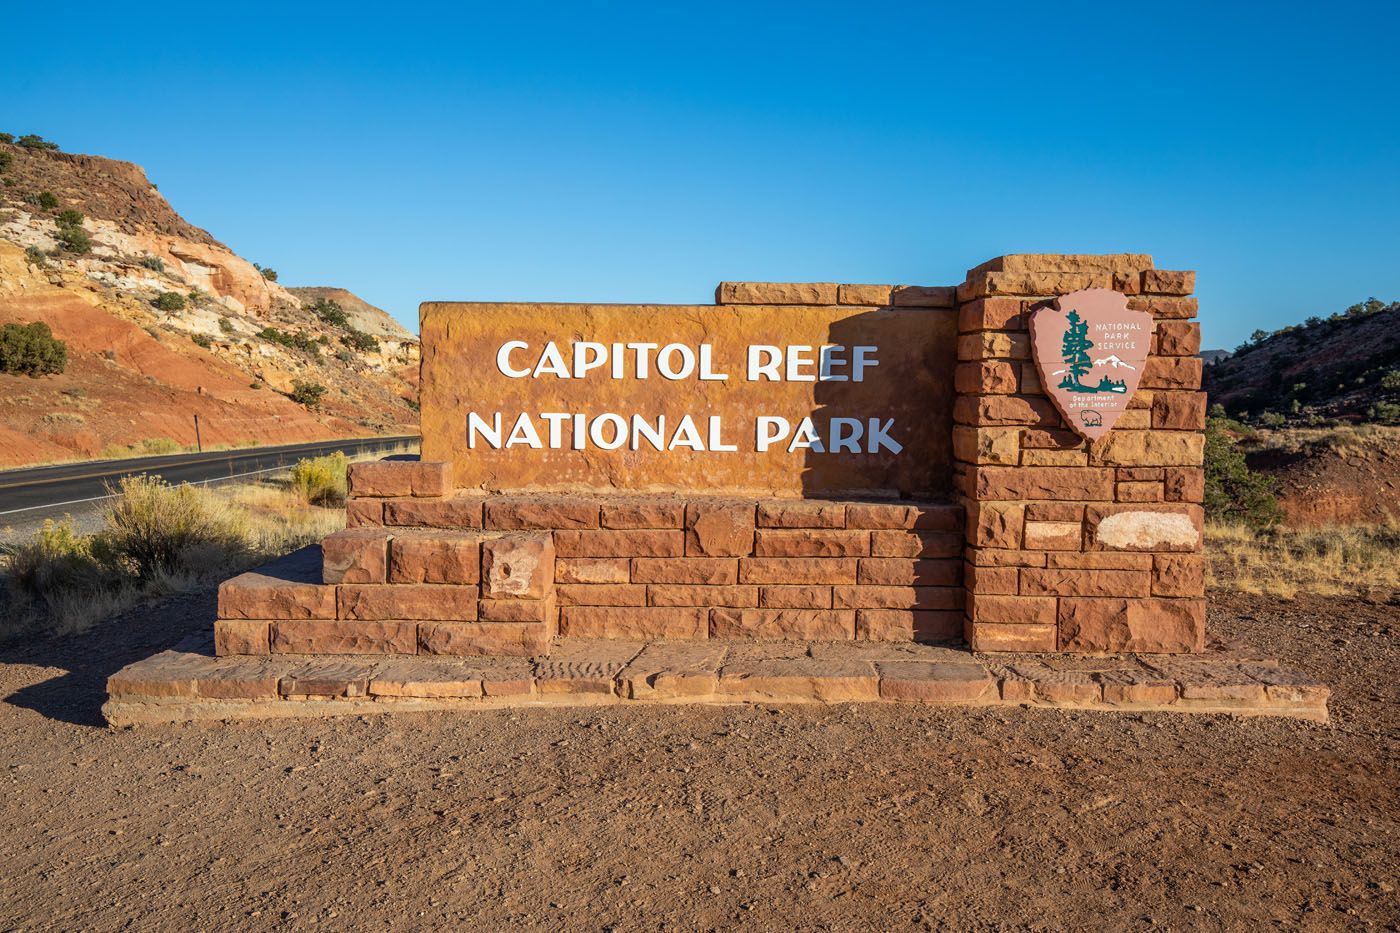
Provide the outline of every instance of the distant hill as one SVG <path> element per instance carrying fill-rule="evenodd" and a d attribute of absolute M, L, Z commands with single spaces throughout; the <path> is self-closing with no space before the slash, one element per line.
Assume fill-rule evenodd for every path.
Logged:
<path fill-rule="evenodd" d="M 384 313 L 342 289 L 291 289 L 179 215 L 136 164 L 12 144 L 0 137 L 0 324 L 44 321 L 69 348 L 66 372 L 37 378 L 0 374 L 0 466 L 109 454 L 159 439 L 194 444 L 193 415 L 199 414 L 204 444 L 292 441 L 415 431 L 419 341 Z M 326 387 L 319 404 L 300 404 L 290 398 L 298 382 Z"/>
<path fill-rule="evenodd" d="M 1326 318 L 1309 318 L 1306 322 L 1269 333 L 1260 331 L 1233 353 L 1204 367 L 1204 386 L 1212 405 L 1221 404 L 1232 417 L 1277 424 L 1315 422 L 1326 419 L 1354 422 L 1400 423 L 1400 302 L 1386 303 L 1371 299 Z"/>
<path fill-rule="evenodd" d="M 1207 364 L 1214 363 L 1231 355 L 1231 351 L 1220 349 L 1201 350 L 1199 355 L 1203 362 Z"/>

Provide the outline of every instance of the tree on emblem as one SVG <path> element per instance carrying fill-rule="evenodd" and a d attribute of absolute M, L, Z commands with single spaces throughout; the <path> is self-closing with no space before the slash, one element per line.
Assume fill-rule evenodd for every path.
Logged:
<path fill-rule="evenodd" d="M 1063 337 L 1062 348 L 1062 358 L 1067 367 L 1067 372 L 1058 387 L 1071 391 L 1092 393 L 1099 390 L 1082 384 L 1082 377 L 1088 373 L 1092 367 L 1088 352 L 1094 345 L 1087 336 L 1088 322 L 1083 321 L 1076 310 L 1071 310 L 1067 317 L 1068 326 Z"/>

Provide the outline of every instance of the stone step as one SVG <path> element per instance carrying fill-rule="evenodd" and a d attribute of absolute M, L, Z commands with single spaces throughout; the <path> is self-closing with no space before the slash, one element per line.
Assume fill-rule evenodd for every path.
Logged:
<path fill-rule="evenodd" d="M 468 710 L 510 706 L 649 703 L 901 702 L 1050 707 L 1087 710 L 1270 715 L 1326 721 L 1328 687 L 1270 660 L 1234 650 L 1213 650 L 1193 657 L 1137 656 L 1083 658 L 1060 655 L 981 655 L 960 648 L 901 643 L 624 640 L 559 638 L 548 657 L 314 656 L 215 657 L 198 649 L 166 651 L 128 666 L 110 677 L 104 714 L 112 725 L 191 720 L 313 716 L 436 709 Z"/>

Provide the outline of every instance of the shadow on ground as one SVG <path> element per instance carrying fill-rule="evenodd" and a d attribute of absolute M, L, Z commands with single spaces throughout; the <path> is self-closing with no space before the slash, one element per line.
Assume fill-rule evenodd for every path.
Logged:
<path fill-rule="evenodd" d="M 162 601 L 159 605 L 139 605 L 81 634 L 34 640 L 0 650 L 0 664 L 55 668 L 61 671 L 51 678 L 20 689 L 4 698 L 8 704 L 35 711 L 49 718 L 83 726 L 106 727 L 100 709 L 106 698 L 106 683 L 108 676 L 126 665 L 166 649 L 199 650 L 212 640 L 211 622 L 216 612 L 217 587 L 213 586 Z"/>

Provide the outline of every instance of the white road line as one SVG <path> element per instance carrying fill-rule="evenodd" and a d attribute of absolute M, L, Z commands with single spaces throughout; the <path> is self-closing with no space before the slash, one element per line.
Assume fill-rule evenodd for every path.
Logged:
<path fill-rule="evenodd" d="M 32 510 L 58 508 L 69 505 L 79 504 L 113 498 L 120 494 L 111 494 L 100 496 L 55 503 L 50 503 L 0 512 L 0 516 L 9 515 Z M 292 464 L 237 474 L 226 477 L 217 477 L 195 481 L 190 485 L 202 485 L 214 482 L 222 482 L 270 472 L 286 471 L 292 469 Z"/>

